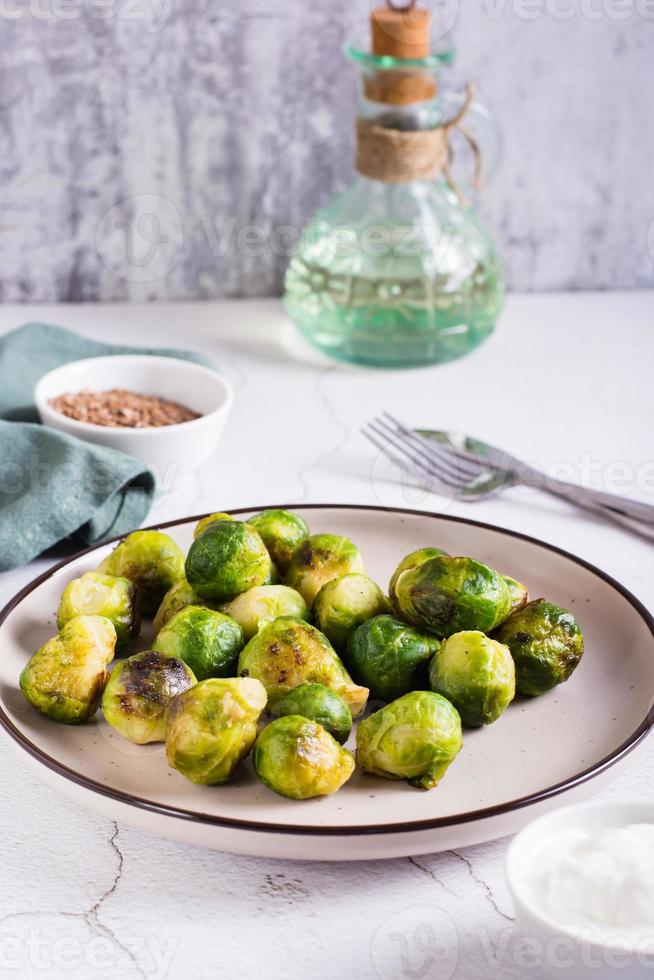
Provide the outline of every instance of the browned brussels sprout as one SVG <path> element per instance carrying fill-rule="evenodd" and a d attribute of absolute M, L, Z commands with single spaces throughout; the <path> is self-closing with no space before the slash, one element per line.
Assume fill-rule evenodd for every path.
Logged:
<path fill-rule="evenodd" d="M 70 582 L 62 594 L 58 609 L 57 624 L 60 631 L 71 618 L 81 615 L 97 615 L 109 618 L 115 627 L 117 638 L 117 647 L 121 647 L 130 639 L 138 636 L 140 629 L 140 617 L 137 588 L 128 578 L 105 575 L 94 572 L 88 572 Z"/>
<path fill-rule="evenodd" d="M 270 509 L 262 512 L 249 519 L 248 523 L 255 527 L 261 536 L 269 552 L 276 567 L 282 575 L 286 574 L 295 551 L 299 545 L 309 537 L 309 528 L 303 518 L 292 512 L 281 509 Z"/>
<path fill-rule="evenodd" d="M 102 710 L 106 721 L 123 736 L 134 743 L 141 744 L 165 740 L 165 712 L 172 698 L 196 684 L 196 679 L 189 667 L 181 660 L 151 651 L 146 651 L 134 655 L 117 663 L 112 672 L 102 697 Z"/>
<path fill-rule="evenodd" d="M 142 612 L 146 614 L 154 614 L 166 593 L 173 585 L 184 577 L 184 556 L 182 551 L 169 535 L 157 530 L 134 531 L 121 541 L 118 545 L 99 565 L 97 571 L 103 574 L 126 577 L 138 587 Z"/>
<path fill-rule="evenodd" d="M 168 708 L 166 716 L 166 752 L 169 765 L 196 784 L 215 785 L 227 782 L 239 764 L 248 754 L 256 739 L 258 720 L 266 704 L 266 693 L 262 683 L 252 678 L 211 678 L 201 682 L 174 698 Z"/>
<path fill-rule="evenodd" d="M 289 715 L 277 719 L 265 727 L 257 739 L 253 755 L 253 761 L 257 778 L 272 790 L 282 796 L 294 799 L 306 799 L 333 794 L 348 780 L 354 769 L 354 759 L 351 753 L 340 745 L 327 730 L 319 724 L 299 715 Z"/>
<path fill-rule="evenodd" d="M 348 705 L 353 717 L 358 717 L 365 707 L 369 690 L 355 684 L 325 636 L 308 623 L 294 617 L 280 617 L 262 627 L 241 652 L 238 665 L 238 675 L 256 677 L 264 684 L 272 708 L 292 689 L 306 683 L 320 683 L 336 691 Z"/>
<path fill-rule="evenodd" d="M 358 549 L 348 538 L 332 534 L 317 534 L 306 539 L 295 551 L 286 575 L 286 583 L 301 593 L 310 609 L 320 589 L 328 582 L 347 573 L 364 571 L 362 558 Z"/>
<path fill-rule="evenodd" d="M 395 585 L 396 604 L 401 616 L 418 628 L 442 638 L 464 630 L 490 631 L 505 619 L 511 609 L 511 594 L 503 577 L 493 569 L 471 558 L 443 556 L 430 559 L 415 567 L 402 572 Z"/>
<path fill-rule="evenodd" d="M 494 634 L 495 638 L 508 646 L 515 663 L 517 691 L 523 695 L 534 696 L 544 693 L 569 678 L 579 663 L 583 653 L 583 636 L 573 614 L 565 609 L 539 598 L 528 603 L 509 616 Z"/>
<path fill-rule="evenodd" d="M 58 635 L 47 641 L 30 659 L 20 675 L 20 687 L 27 700 L 41 713 L 61 722 L 75 724 L 87 721 L 95 714 L 104 688 L 109 676 L 107 666 L 113 658 L 116 641 L 116 632 L 112 622 L 104 617 L 93 615 L 82 615 L 68 621 Z"/>

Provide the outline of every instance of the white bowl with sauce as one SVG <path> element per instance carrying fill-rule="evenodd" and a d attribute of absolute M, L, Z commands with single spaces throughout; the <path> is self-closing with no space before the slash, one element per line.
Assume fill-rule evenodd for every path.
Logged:
<path fill-rule="evenodd" d="M 227 381 L 210 368 L 178 358 L 149 355 L 112 355 L 70 362 L 44 374 L 35 387 L 34 398 L 41 421 L 45 425 L 83 440 L 123 452 L 140 460 L 153 470 L 159 484 L 171 485 L 185 472 L 196 470 L 211 456 L 218 444 L 233 401 L 232 389 Z M 50 405 L 50 400 L 64 394 L 86 390 L 99 392 L 120 388 L 142 395 L 152 395 L 178 403 L 199 414 L 198 418 L 176 424 L 144 428 L 104 426 L 77 420 L 64 415 Z"/>
<path fill-rule="evenodd" d="M 560 808 L 533 821 L 517 835 L 510 846 L 506 861 L 506 874 L 515 909 L 518 940 L 526 951 L 536 976 L 574 980 L 608 980 L 617 976 L 627 980 L 647 980 L 654 975 L 654 803 L 599 801 Z"/>

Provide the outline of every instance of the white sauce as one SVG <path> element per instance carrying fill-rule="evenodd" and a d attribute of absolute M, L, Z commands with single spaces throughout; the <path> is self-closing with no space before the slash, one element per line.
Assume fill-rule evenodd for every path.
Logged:
<path fill-rule="evenodd" d="M 569 930 L 587 933 L 601 942 L 615 940 L 636 943 L 654 941 L 654 824 L 634 824 L 629 826 L 609 828 L 589 832 L 574 830 L 560 833 L 549 838 L 537 847 L 528 874 L 528 879 L 539 907 L 552 919 Z"/>

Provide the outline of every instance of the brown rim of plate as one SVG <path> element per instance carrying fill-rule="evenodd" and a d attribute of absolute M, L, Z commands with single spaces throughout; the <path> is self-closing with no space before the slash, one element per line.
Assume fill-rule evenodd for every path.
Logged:
<path fill-rule="evenodd" d="M 164 816 L 250 832 L 331 837 L 407 833 L 438 829 L 501 816 L 519 809 L 544 801 L 582 784 L 613 766 L 637 747 L 654 727 L 654 703 L 646 716 L 631 735 L 611 753 L 590 767 L 558 783 L 532 794 L 494 806 L 445 817 L 388 824 L 349 826 L 294 826 L 229 818 L 200 813 L 158 803 L 108 787 L 77 773 L 50 756 L 29 740 L 13 723 L 0 704 L 0 725 L 24 750 L 50 770 L 85 789 L 124 804 Z M 283 503 L 232 509 L 228 512 L 233 515 L 254 513 L 268 509 L 311 510 L 331 509 L 370 511 L 431 518 L 477 527 L 501 533 L 536 545 L 576 563 L 607 583 L 626 599 L 638 613 L 654 638 L 654 618 L 633 594 L 613 578 L 590 563 L 560 548 L 528 535 L 494 525 L 465 518 L 405 508 L 370 505 Z M 60 569 L 86 554 L 126 537 L 120 535 L 85 549 L 59 562 L 29 583 L 8 602 L 0 613 L 0 626 L 23 599 Z M 143 530 L 160 529 L 197 522 L 208 514 L 202 514 L 152 525 Z"/>

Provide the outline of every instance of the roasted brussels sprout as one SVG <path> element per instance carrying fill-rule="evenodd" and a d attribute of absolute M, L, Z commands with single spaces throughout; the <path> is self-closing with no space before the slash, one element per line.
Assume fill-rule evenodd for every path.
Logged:
<path fill-rule="evenodd" d="M 444 641 L 440 650 L 433 658 L 429 667 L 429 680 L 431 689 L 447 698 L 457 709 L 465 726 L 476 727 L 492 723 L 503 713 L 515 696 L 515 670 L 513 661 L 508 647 L 478 631 L 464 631 L 452 635 Z"/>
<path fill-rule="evenodd" d="M 253 754 L 253 761 L 256 774 L 260 781 L 280 795 L 294 799 L 307 799 L 334 793 L 348 780 L 354 769 L 354 759 L 351 753 L 340 745 L 329 732 L 319 724 L 299 715 L 289 715 L 277 719 L 266 726 L 257 739 Z"/>
<path fill-rule="evenodd" d="M 245 590 L 268 583 L 272 570 L 272 562 L 264 543 L 256 529 L 244 522 L 221 520 L 209 525 L 206 529 L 192 544 L 186 560 L 186 579 L 200 596 L 218 601 L 229 601 Z"/>
<path fill-rule="evenodd" d="M 524 695 L 535 696 L 543 693 L 569 678 L 581 659 L 583 652 L 583 636 L 573 614 L 567 610 L 541 599 L 530 602 L 510 615 L 494 634 L 495 638 L 508 646 L 515 663 L 517 691 Z"/>
<path fill-rule="evenodd" d="M 186 606 L 173 616 L 160 631 L 153 642 L 153 650 L 167 656 L 177 657 L 191 668 L 199 681 L 211 677 L 227 677 L 235 675 L 238 655 L 244 644 L 244 635 L 241 626 L 229 615 L 200 606 Z"/>
<path fill-rule="evenodd" d="M 369 688 L 371 697 L 383 701 L 392 701 L 415 688 L 427 688 L 427 664 L 440 647 L 440 641 L 433 636 L 422 634 L 412 627 L 388 615 L 380 615 L 359 626 L 350 637 L 345 661 L 354 679 Z"/>
<path fill-rule="evenodd" d="M 309 537 L 310 532 L 307 523 L 298 514 L 282 509 L 270 509 L 262 512 L 249 520 L 250 524 L 256 528 L 261 536 L 279 572 L 284 575 L 288 569 L 293 555 L 298 546 Z"/>
<path fill-rule="evenodd" d="M 417 788 L 430 789 L 436 786 L 462 746 L 462 732 L 459 714 L 449 701 L 438 694 L 428 691 L 415 691 L 406 694 L 372 714 L 358 725 L 356 738 L 358 763 L 364 771 L 391 779 L 404 779 Z"/>
<path fill-rule="evenodd" d="M 375 616 L 390 612 L 390 605 L 379 587 L 366 575 L 359 573 L 350 573 L 332 580 L 323 586 L 315 599 L 313 606 L 313 613 L 315 624 L 338 650 L 343 649 L 349 637 L 358 626 Z"/>
<path fill-rule="evenodd" d="M 396 605 L 402 617 L 417 627 L 442 638 L 463 630 L 480 630 L 487 633 L 504 620 L 510 611 L 511 595 L 507 584 L 498 572 L 471 558 L 442 556 L 430 559 L 416 567 L 402 572 L 395 583 Z"/>
<path fill-rule="evenodd" d="M 256 737 L 258 720 L 266 704 L 266 694 L 261 682 L 251 678 L 209 678 L 177 696 L 170 702 L 166 715 L 166 753 L 169 765 L 194 783 L 209 785 L 225 783 L 251 749 Z"/>
<path fill-rule="evenodd" d="M 328 582 L 347 573 L 364 571 L 363 562 L 358 549 L 348 538 L 331 534 L 318 534 L 310 537 L 301 543 L 294 553 L 286 577 L 286 582 L 302 594 L 309 608 L 322 587 Z"/>
<path fill-rule="evenodd" d="M 219 521 L 232 521 L 234 520 L 229 514 L 221 512 L 217 512 L 208 515 L 200 520 L 194 528 L 194 539 L 198 538 L 209 526 Z"/>
<path fill-rule="evenodd" d="M 242 676 L 256 677 L 265 685 L 271 708 L 292 689 L 302 684 L 314 682 L 322 684 L 336 691 L 348 705 L 354 718 L 364 710 L 368 695 L 368 690 L 353 683 L 351 678 L 326 637 L 311 625 L 295 617 L 280 617 L 262 627 L 243 649 L 239 658 L 238 673 Z"/>
<path fill-rule="evenodd" d="M 116 641 L 116 633 L 113 623 L 105 617 L 94 615 L 81 615 L 68 621 L 58 635 L 49 640 L 33 654 L 21 673 L 19 683 L 24 696 L 41 713 L 61 722 L 75 724 L 88 720 L 96 711 L 108 677 L 107 665 L 113 658 Z"/>
<path fill-rule="evenodd" d="M 58 608 L 57 625 L 60 630 L 73 618 L 80 615 L 98 615 L 110 619 L 116 630 L 118 648 L 123 645 L 131 638 L 138 636 L 140 629 L 140 613 L 138 607 L 138 589 L 128 578 L 105 575 L 95 572 L 87 572 L 69 583 L 62 594 Z"/>
<path fill-rule="evenodd" d="M 275 716 L 299 715 L 317 723 L 327 730 L 339 743 L 344 744 L 349 737 L 352 727 L 352 717 L 348 705 L 335 691 L 321 684 L 315 683 L 306 683 L 291 690 L 276 704 L 272 711 Z"/>
<path fill-rule="evenodd" d="M 395 570 L 389 583 L 389 598 L 393 604 L 395 601 L 395 587 L 400 574 L 406 570 L 415 568 L 422 564 L 430 558 L 446 556 L 447 552 L 437 548 L 429 547 L 423 547 L 412 552 L 404 557 Z"/>
<path fill-rule="evenodd" d="M 306 619 L 308 614 L 306 603 L 299 593 L 287 586 L 281 585 L 265 585 L 250 589 L 223 606 L 223 611 L 234 618 L 241 626 L 248 640 L 257 633 L 261 625 L 282 616 L 293 616 L 300 619 Z"/>
<path fill-rule="evenodd" d="M 168 590 L 184 577 L 184 555 L 178 545 L 164 532 L 153 530 L 134 531 L 121 541 L 118 545 L 99 565 L 97 571 L 103 574 L 126 577 L 138 587 L 141 611 L 147 614 L 153 614 Z"/>
<path fill-rule="evenodd" d="M 209 600 L 201 598 L 189 584 L 186 579 L 182 579 L 169 589 L 165 595 L 157 611 L 153 621 L 153 632 L 155 636 L 172 617 L 182 609 L 189 605 L 202 606 L 209 608 L 216 608 L 216 605 Z"/>
<path fill-rule="evenodd" d="M 106 721 L 124 737 L 137 744 L 161 741 L 165 739 L 165 712 L 172 698 L 193 686 L 197 681 L 190 668 L 181 660 L 151 651 L 146 651 L 134 655 L 117 663 L 112 672 L 102 698 L 102 710 Z"/>
<path fill-rule="evenodd" d="M 504 575 L 503 577 L 509 589 L 511 600 L 511 612 L 514 612 L 518 609 L 522 608 L 527 602 L 529 597 L 527 587 L 511 577 Z"/>

